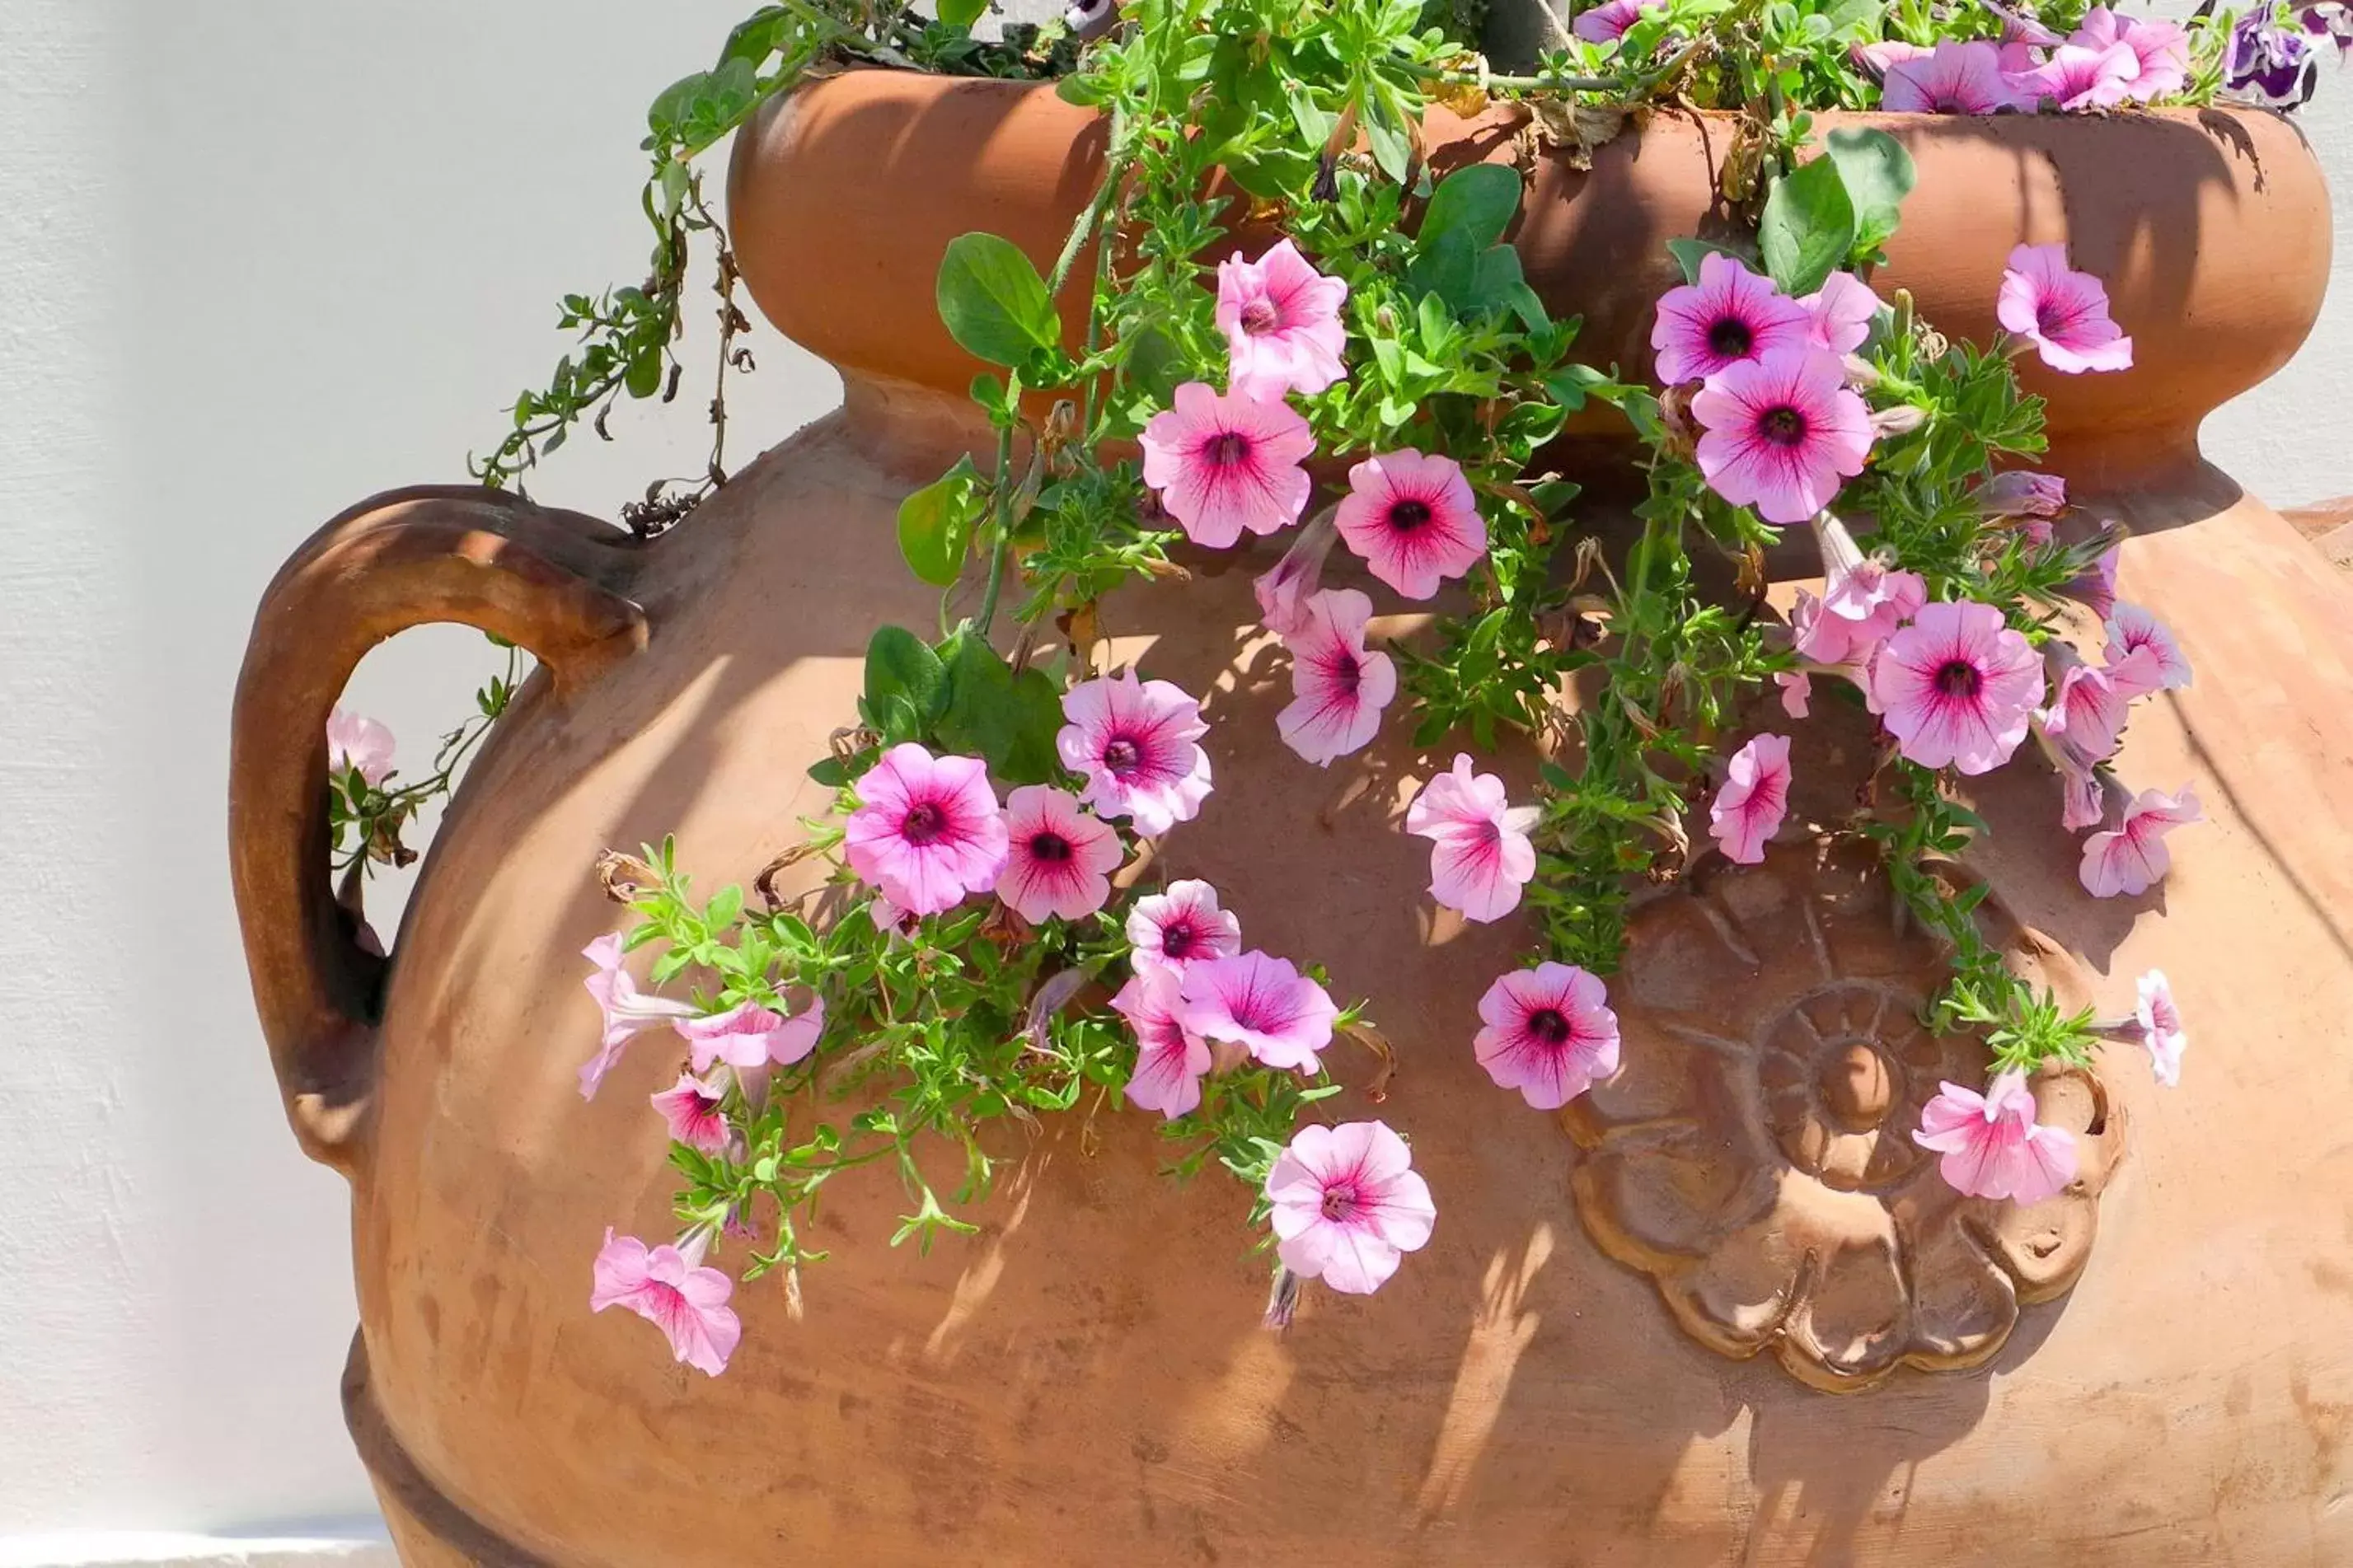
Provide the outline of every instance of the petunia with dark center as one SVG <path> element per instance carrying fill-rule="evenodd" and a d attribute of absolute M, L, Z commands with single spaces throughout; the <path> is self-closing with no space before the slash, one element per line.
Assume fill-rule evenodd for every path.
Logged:
<path fill-rule="evenodd" d="M 1528 1019 L 1527 1031 L 1546 1047 L 1557 1047 L 1567 1043 L 1573 1032 L 1569 1020 L 1558 1008 L 1546 1007 L 1535 1011 Z"/>
<path fill-rule="evenodd" d="M 1709 327 L 1706 339 L 1710 351 L 1719 356 L 1729 359 L 1741 359 L 1748 356 L 1754 345 L 1753 335 L 1746 322 L 1736 315 L 1727 315 L 1718 319 Z"/>
<path fill-rule="evenodd" d="M 2038 331 L 2045 336 L 2056 335 L 2067 331 L 2073 325 L 2073 314 L 2058 300 L 2045 300 L 2036 304 L 2035 316 Z"/>
<path fill-rule="evenodd" d="M 1102 759 L 1104 767 L 1113 773 L 1123 775 L 1135 770 L 1142 761 L 1141 750 L 1134 741 L 1125 738 L 1115 738 L 1107 742 L 1103 749 Z"/>
<path fill-rule="evenodd" d="M 1161 950 L 1164 956 L 1173 960 L 1182 960 L 1190 951 L 1198 939 L 1198 934 L 1188 923 L 1176 922 L 1164 928 L 1161 933 Z"/>
<path fill-rule="evenodd" d="M 1280 325 L 1280 315 L 1271 300 L 1256 299 L 1245 305 L 1240 314 L 1240 324 L 1245 332 L 1253 336 L 1265 335 L 1276 331 Z"/>
<path fill-rule="evenodd" d="M 1050 831 L 1040 831 L 1030 837 L 1028 847 L 1032 858 L 1049 864 L 1061 864 L 1072 858 L 1073 849 L 1068 840 L 1060 835 Z"/>
<path fill-rule="evenodd" d="M 1248 462 L 1252 449 L 1250 437 L 1237 432 L 1226 431 L 1211 438 L 1203 447 L 1204 455 L 1210 463 L 1222 468 L 1233 468 Z"/>
<path fill-rule="evenodd" d="M 1360 1205 L 1358 1194 L 1352 1187 L 1335 1185 L 1326 1190 L 1323 1195 L 1321 1208 L 1325 1218 L 1335 1221 L 1344 1221 L 1354 1214 Z"/>
<path fill-rule="evenodd" d="M 1363 669 L 1361 663 L 1354 656 L 1343 653 L 1332 659 L 1329 673 L 1332 683 L 1343 693 L 1353 696 L 1358 689 L 1362 679 Z"/>
<path fill-rule="evenodd" d="M 1757 428 L 1765 439 L 1778 446 L 1794 447 L 1801 444 L 1807 436 L 1808 425 L 1805 416 L 1795 408 L 1779 405 L 1766 411 L 1758 419 Z"/>
<path fill-rule="evenodd" d="M 1397 531 L 1409 532 L 1430 522 L 1433 513 L 1428 502 L 1415 499 L 1402 499 L 1393 502 L 1388 513 L 1388 523 Z"/>
<path fill-rule="evenodd" d="M 1961 659 L 1952 659 L 1940 666 L 1934 678 L 1934 684 L 1939 693 L 1949 698 L 1969 699 L 1978 696 L 1982 684 L 1981 673 L 1974 663 Z"/>
<path fill-rule="evenodd" d="M 936 804 L 927 801 L 919 803 L 910 809 L 901 824 L 901 836 L 909 843 L 919 847 L 930 843 L 941 837 L 947 826 L 945 815 Z"/>

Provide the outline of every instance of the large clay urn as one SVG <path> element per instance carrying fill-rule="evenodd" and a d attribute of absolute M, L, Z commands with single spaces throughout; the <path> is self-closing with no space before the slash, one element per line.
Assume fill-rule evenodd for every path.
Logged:
<path fill-rule="evenodd" d="M 2140 900 L 2087 899 L 2047 770 L 2021 761 L 1975 791 L 1990 832 L 1969 856 L 2000 941 L 2065 994 L 2129 1013 L 2136 974 L 2164 969 L 2195 1035 L 2181 1087 L 2163 1090 L 2130 1047 L 2037 1090 L 2085 1151 L 2075 1186 L 2033 1209 L 1959 1200 L 1906 1140 L 1925 1082 L 1984 1072 L 1983 1047 L 1913 1026 L 1942 957 L 1895 915 L 1867 853 L 1789 837 L 1758 868 L 1699 864 L 1642 905 L 1613 995 L 1625 1029 L 1625 1068 L 1563 1117 L 1529 1110 L 1473 1062 L 1476 998 L 1529 950 L 1529 931 L 1431 917 L 1426 847 L 1398 831 L 1402 801 L 1455 750 L 1415 752 L 1400 725 L 1327 773 L 1285 751 L 1271 721 L 1289 688 L 1249 589 L 1274 546 L 1104 605 L 1121 655 L 1208 700 L 1218 795 L 1164 847 L 1170 866 L 1215 881 L 1256 945 L 1328 962 L 1336 994 L 1367 997 L 1398 1058 L 1380 1116 L 1409 1135 L 1440 1209 L 1434 1240 L 1370 1299 L 1311 1291 L 1286 1332 L 1261 1328 L 1267 1265 L 1247 1251 L 1247 1194 L 1220 1175 L 1172 1183 L 1154 1118 L 1113 1103 L 1000 1139 L 1008 1163 L 977 1237 L 921 1253 L 886 1245 L 904 1196 L 888 1177 L 834 1185 L 798 1313 L 775 1278 L 738 1290 L 744 1342 L 717 1380 L 676 1366 L 645 1322 L 589 1310 L 590 1261 L 607 1226 L 657 1237 L 670 1226 L 664 1129 L 645 1103 L 677 1062 L 643 1042 L 587 1104 L 574 1079 L 596 1032 L 579 949 L 621 921 L 590 871 L 597 851 L 671 834 L 699 884 L 749 880 L 828 800 L 803 772 L 852 714 L 861 649 L 877 624 L 929 625 L 937 605 L 900 563 L 891 521 L 901 497 L 985 439 L 930 300 L 943 245 L 983 227 L 1050 259 L 1098 171 L 1097 125 L 1041 89 L 860 71 L 779 102 L 738 141 L 730 200 L 744 276 L 772 321 L 841 370 L 847 405 L 782 443 L 659 540 L 471 489 L 396 491 L 334 519 L 297 552 L 264 598 L 237 698 L 231 811 L 239 903 L 259 1006 L 298 1137 L 350 1179 L 361 1322 L 343 1393 L 406 1563 L 2347 1563 L 2353 1547 L 2353 594 L 2278 517 L 2199 457 L 2200 419 L 2281 365 L 2312 323 L 2327 271 L 2327 205 L 2314 158 L 2287 122 L 2260 112 L 1880 121 L 1913 151 L 1920 184 L 1881 276 L 1952 336 L 1984 338 L 2010 247 L 2057 240 L 2108 281 L 2139 365 L 2114 377 L 2027 376 L 2049 398 L 2053 458 L 2094 515 L 2128 522 L 2121 590 L 2173 626 L 2197 677 L 2139 711 L 2121 767 L 2137 785 L 2197 788 L 2210 822 L 2175 835 L 2172 876 Z M 326 877 L 322 722 L 350 668 L 381 637 L 426 620 L 463 620 L 523 641 L 545 666 L 497 730 L 441 827 L 388 962 L 358 950 Z M 1662 242 L 1706 222 L 1727 124 L 1664 115 L 1599 150 L 1588 173 L 1541 160 L 1516 237 L 1531 278 L 1599 360 L 1641 371 L 1651 301 L 1673 280 Z M 1833 719 L 1799 731 L 1825 821 L 1867 767 L 1870 736 Z M 1501 117 L 1439 128 L 1436 157 L 1510 156 Z M 1345 1116 L 1364 1116 L 1374 1061 L 1335 1050 Z M 1629 456 L 1603 431 L 1584 460 L 1597 475 Z"/>

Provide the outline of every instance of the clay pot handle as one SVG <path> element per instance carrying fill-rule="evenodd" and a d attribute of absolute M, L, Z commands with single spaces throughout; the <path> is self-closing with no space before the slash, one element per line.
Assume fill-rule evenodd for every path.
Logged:
<path fill-rule="evenodd" d="M 376 1004 L 387 962 L 361 949 L 330 885 L 330 830 L 325 723 L 351 673 L 367 649 L 397 632 L 427 622 L 464 622 L 523 646 L 549 668 L 558 701 L 646 642 L 645 613 L 606 584 L 626 581 L 633 562 L 627 537 L 586 516 L 540 508 L 509 494 L 473 486 L 417 488 L 378 495 L 329 521 L 290 559 L 263 595 L 233 702 L 230 782 L 230 868 L 256 1002 L 290 1122 L 306 1154 L 351 1174 L 360 1162 L 376 1065 Z"/>

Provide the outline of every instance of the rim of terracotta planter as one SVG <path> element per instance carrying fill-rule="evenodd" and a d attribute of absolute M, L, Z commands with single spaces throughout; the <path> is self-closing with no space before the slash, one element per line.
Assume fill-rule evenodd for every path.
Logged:
<path fill-rule="evenodd" d="M 2136 369 L 2124 374 L 2062 376 L 2026 362 L 2023 383 L 2047 398 L 2053 452 L 2084 473 L 2195 458 L 2195 430 L 2208 412 L 2277 371 L 2308 335 L 2327 283 L 2332 239 L 2327 191 L 2317 162 L 2293 122 L 2269 110 L 2235 108 L 2093 116 L 1821 114 L 1819 126 L 1873 124 L 1903 141 L 1917 163 L 1920 182 L 1874 287 L 1910 289 L 1926 319 L 1953 337 L 1990 341 L 2000 275 L 2014 245 L 2065 242 L 2074 264 L 2107 280 L 2116 316 L 2136 342 Z M 839 367 L 851 384 L 903 383 L 961 395 L 983 367 L 948 339 L 933 305 L 937 262 L 950 238 L 974 229 L 995 231 L 1047 265 L 1100 177 L 1106 127 L 1094 111 L 1063 102 L 1048 85 L 861 68 L 775 100 L 738 137 L 730 175 L 729 215 L 736 251 L 752 297 L 781 332 Z M 1579 357 L 1647 375 L 1653 301 L 1681 279 L 1662 242 L 1722 224 L 1715 173 L 1733 135 L 1729 114 L 1661 110 L 1594 152 L 1589 173 L 1556 150 L 1540 153 L 1514 239 L 1530 281 L 1557 313 L 1583 315 Z M 1512 160 L 1521 111 L 1502 104 L 1468 121 L 1433 110 L 1428 137 L 1434 166 Z M 1060 303 L 1074 331 L 1084 317 L 1076 281 Z"/>

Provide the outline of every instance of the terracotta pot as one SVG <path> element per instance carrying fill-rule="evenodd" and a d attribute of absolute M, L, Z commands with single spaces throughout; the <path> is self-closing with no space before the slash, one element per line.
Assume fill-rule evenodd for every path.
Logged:
<path fill-rule="evenodd" d="M 410 1564 L 856 1563 L 2353 1562 L 2352 1145 L 2342 1130 L 2353 1079 L 2353 596 L 2281 520 L 2197 458 L 2198 418 L 2284 361 L 2311 322 L 2326 273 L 2326 202 L 2312 158 L 2283 121 L 2255 113 L 2053 121 L 1890 120 L 1922 171 L 1887 276 L 1955 333 L 1980 332 L 2010 246 L 2058 238 L 2109 279 L 2143 365 L 2130 375 L 2045 383 L 2069 475 L 2134 526 L 2122 586 L 2174 626 L 2199 675 L 2136 721 L 2122 772 L 2146 785 L 2196 784 L 2212 823 L 2176 836 L 2173 876 L 2142 901 L 2082 897 L 2049 774 L 2017 764 L 1977 794 L 1993 832 L 1972 857 L 2010 944 L 2063 991 L 2123 1011 L 2142 970 L 2165 968 L 2197 1035 L 2182 1089 L 2159 1092 L 2131 1050 L 2041 1089 L 2090 1151 L 2078 1187 L 2033 1211 L 1954 1201 L 1900 1136 L 1926 1077 L 1982 1060 L 1907 1027 L 1936 955 L 1899 931 L 1871 866 L 1791 845 L 1754 871 L 1707 870 L 1643 908 L 1618 994 L 1629 1067 L 1564 1123 L 1493 1088 L 1470 1056 L 1475 999 L 1528 934 L 1430 921 L 1424 847 L 1396 831 L 1401 802 L 1451 754 L 1416 754 L 1398 732 L 1326 774 L 1275 742 L 1284 667 L 1255 630 L 1249 556 L 1226 574 L 1117 597 L 1105 623 L 1150 671 L 1211 696 L 1218 794 L 1168 854 L 1224 889 L 1255 943 L 1329 961 L 1337 991 L 1369 996 L 1403 1063 L 1381 1115 L 1411 1136 L 1441 1208 L 1434 1241 L 1371 1300 L 1314 1293 L 1284 1337 L 1258 1327 L 1267 1275 L 1244 1250 L 1245 1194 L 1220 1177 L 1173 1186 L 1151 1119 L 1108 1106 L 1019 1140 L 982 1237 L 923 1256 L 885 1246 L 902 1195 L 887 1179 L 839 1186 L 798 1321 L 773 1280 L 741 1290 L 744 1344 L 719 1381 L 677 1369 L 642 1321 L 588 1311 L 589 1262 L 605 1226 L 657 1236 L 670 1224 L 662 1131 L 643 1102 L 675 1064 L 642 1045 L 589 1105 L 573 1083 L 595 1032 L 577 950 L 617 921 L 589 874 L 596 850 L 676 831 L 682 865 L 705 885 L 749 879 L 823 802 L 802 771 L 850 711 L 860 649 L 878 621 L 926 625 L 934 605 L 897 560 L 892 509 L 978 435 L 959 399 L 970 372 L 931 318 L 935 257 L 954 233 L 988 226 L 1048 257 L 1087 188 L 1098 146 L 1087 121 L 1041 90 L 861 73 L 808 90 L 740 140 L 731 202 L 744 271 L 772 320 L 843 369 L 848 406 L 782 444 L 658 543 L 471 489 L 400 492 L 330 522 L 269 589 L 238 695 L 231 806 L 237 889 L 260 1008 L 305 1147 L 350 1174 L 362 1321 L 346 1392 L 354 1428 Z M 469 620 L 524 641 L 546 659 L 443 824 L 386 970 L 354 949 L 325 884 L 322 723 L 345 672 L 375 639 L 421 619 Z M 1630 371 L 1666 269 L 1657 242 L 1697 225 L 1723 127 L 1665 119 L 1602 150 L 1590 175 L 1544 167 L 1521 236 L 1531 277 Z M 1827 816 L 1863 766 L 1869 737 L 1829 721 L 1802 729 L 1800 771 Z M 1440 139 L 1444 157 L 1498 146 L 1478 124 Z"/>

